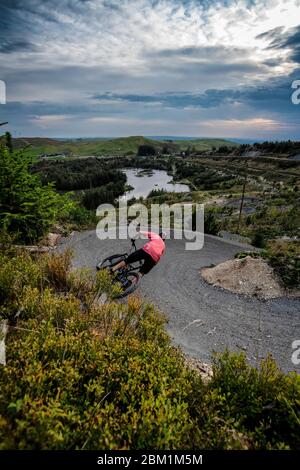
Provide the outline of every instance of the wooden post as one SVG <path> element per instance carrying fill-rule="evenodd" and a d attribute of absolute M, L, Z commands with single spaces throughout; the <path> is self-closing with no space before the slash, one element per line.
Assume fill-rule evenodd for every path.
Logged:
<path fill-rule="evenodd" d="M 240 207 L 238 223 L 237 231 L 239 234 L 241 219 L 244 202 L 245 191 L 247 179 L 248 173 L 248 167 L 246 163 L 246 167 L 244 180 L 242 194 L 241 202 Z"/>

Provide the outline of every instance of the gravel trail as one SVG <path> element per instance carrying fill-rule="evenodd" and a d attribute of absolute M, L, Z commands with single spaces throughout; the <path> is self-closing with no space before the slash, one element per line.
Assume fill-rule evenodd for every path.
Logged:
<path fill-rule="evenodd" d="M 270 352 L 284 371 L 295 370 L 300 373 L 300 366 L 293 365 L 291 361 L 293 340 L 300 339 L 300 300 L 283 298 L 265 301 L 243 297 L 209 285 L 202 279 L 199 272 L 202 267 L 220 263 L 231 258 L 243 248 L 237 243 L 229 242 L 216 237 L 206 235 L 204 247 L 201 251 L 186 251 L 184 241 L 180 240 L 167 240 L 165 254 L 158 265 L 144 278 L 137 293 L 153 302 L 165 313 L 168 319 L 168 330 L 175 343 L 181 346 L 186 353 L 209 363 L 213 351 L 222 351 L 226 346 L 231 350 L 241 350 L 245 352 L 250 362 L 254 364 Z M 131 244 L 126 240 L 110 240 L 100 241 L 96 236 L 95 231 L 84 231 L 62 240 L 59 250 L 63 250 L 69 247 L 74 251 L 74 267 L 95 267 L 97 261 L 111 254 L 126 252 Z M 137 241 L 137 247 L 142 246 L 142 241 Z"/>

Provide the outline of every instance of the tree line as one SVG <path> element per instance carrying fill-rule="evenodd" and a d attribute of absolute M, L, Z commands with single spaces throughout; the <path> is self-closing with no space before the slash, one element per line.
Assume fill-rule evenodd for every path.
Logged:
<path fill-rule="evenodd" d="M 111 169 L 109 163 L 105 163 L 95 158 L 87 158 L 89 159 L 73 160 L 41 160 L 35 163 L 31 168 L 32 173 L 39 174 L 41 179 L 44 184 L 50 183 L 54 183 L 57 190 L 62 191 L 82 190 L 105 186 L 111 183 L 120 184 L 118 183 L 126 184 L 126 175 L 117 169 Z"/>
<path fill-rule="evenodd" d="M 261 151 L 262 153 L 283 154 L 295 154 L 300 152 L 300 141 L 294 141 L 288 140 L 286 141 L 267 141 L 259 143 L 257 142 L 251 145 L 249 144 L 244 144 L 240 145 L 237 151 L 239 155 L 240 155 L 247 151 Z"/>

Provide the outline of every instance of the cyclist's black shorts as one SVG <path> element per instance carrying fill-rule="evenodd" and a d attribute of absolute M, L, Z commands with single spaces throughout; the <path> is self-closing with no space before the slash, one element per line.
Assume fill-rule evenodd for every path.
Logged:
<path fill-rule="evenodd" d="M 134 263 L 138 261 L 144 261 L 139 271 L 143 274 L 147 274 L 155 265 L 156 264 L 151 255 L 142 249 L 139 249 L 129 255 L 125 260 L 125 262 L 129 264 Z"/>

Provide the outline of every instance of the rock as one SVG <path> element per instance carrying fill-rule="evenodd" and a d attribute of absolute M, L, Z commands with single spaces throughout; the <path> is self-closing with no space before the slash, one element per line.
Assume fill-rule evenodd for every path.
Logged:
<path fill-rule="evenodd" d="M 213 371 L 211 366 L 203 362 L 199 359 L 190 356 L 186 354 L 185 357 L 185 362 L 188 368 L 192 370 L 193 370 L 200 375 L 203 380 L 203 381 L 207 383 L 213 376 Z"/>
<path fill-rule="evenodd" d="M 58 234 L 59 234 L 63 235 L 65 232 L 65 227 L 62 226 L 58 224 L 57 224 L 52 227 L 53 233 Z"/>
<path fill-rule="evenodd" d="M 49 233 L 42 242 L 42 245 L 49 246 L 47 247 L 52 247 L 52 248 L 57 246 L 61 238 L 61 235 L 56 233 Z"/>
<path fill-rule="evenodd" d="M 107 298 L 107 294 L 103 293 L 101 295 L 97 295 L 94 300 L 93 303 L 94 306 L 99 306 L 103 305 L 107 302 L 108 296 Z"/>
<path fill-rule="evenodd" d="M 24 249 L 29 252 L 32 253 L 46 253 L 48 252 L 53 248 L 45 246 L 39 246 L 35 245 L 33 246 L 20 246 L 20 248 Z"/>

